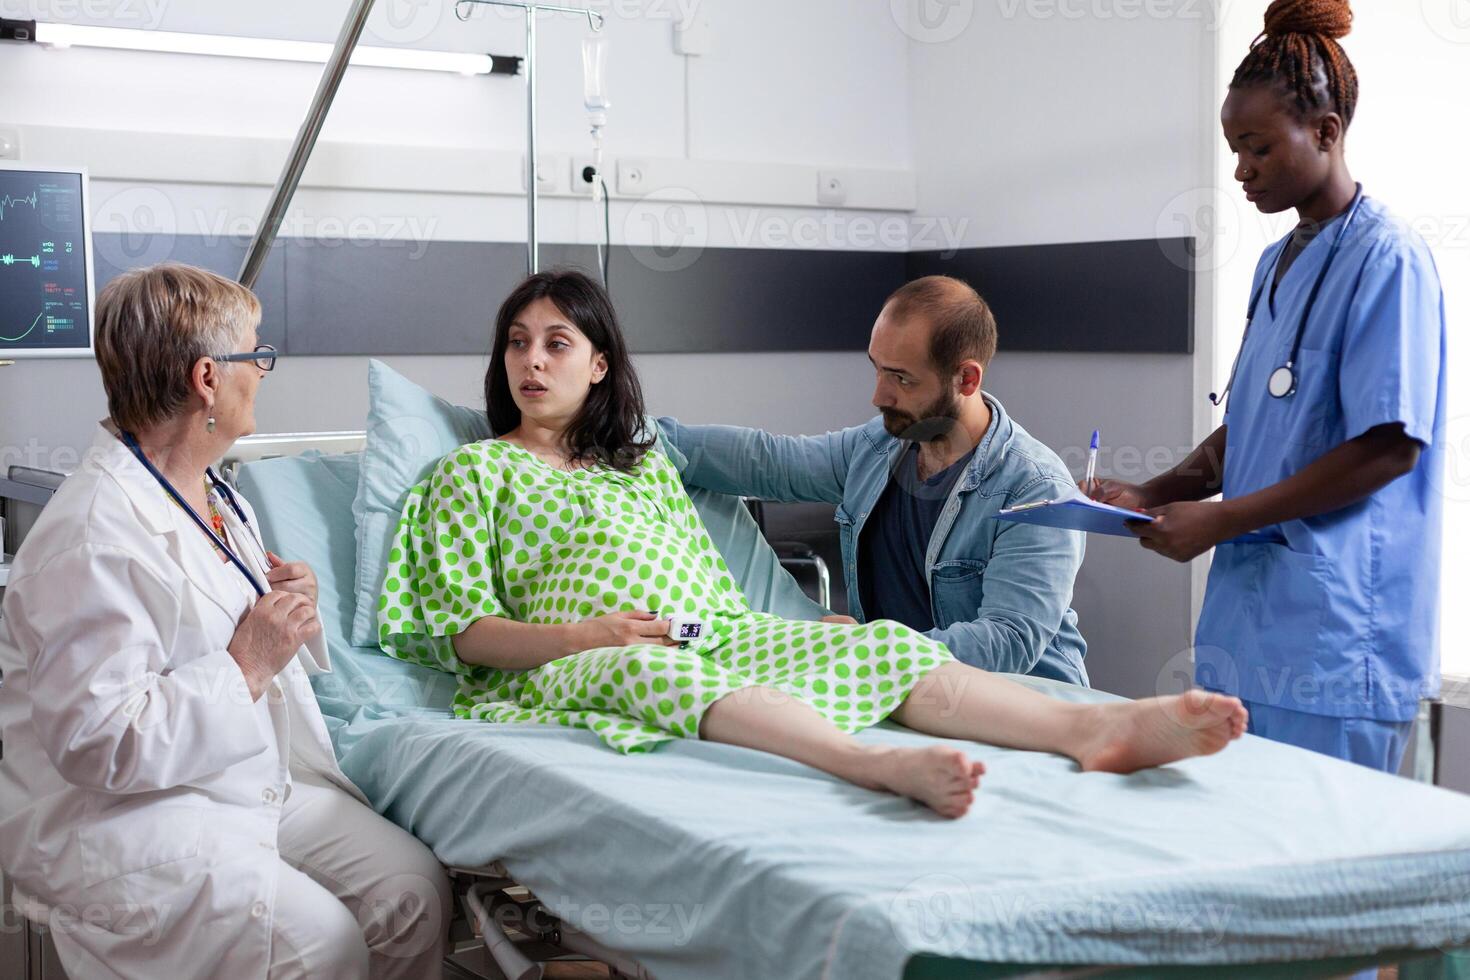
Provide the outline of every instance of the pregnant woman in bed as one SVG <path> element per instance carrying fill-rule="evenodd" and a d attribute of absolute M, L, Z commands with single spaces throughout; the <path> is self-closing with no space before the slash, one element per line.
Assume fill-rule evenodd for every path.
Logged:
<path fill-rule="evenodd" d="M 948 818 L 966 813 L 984 768 L 953 743 L 900 748 L 857 741 L 851 735 L 888 717 L 925 734 L 1070 755 L 1085 770 L 1124 772 L 1218 751 L 1244 731 L 1247 714 L 1235 698 L 1198 691 L 1135 702 L 1080 704 L 1057 700 L 956 661 L 944 646 L 890 620 L 859 625 L 785 620 L 752 610 L 714 546 L 670 461 L 643 436 L 644 400 L 612 308 L 602 288 L 579 272 L 561 271 L 532 275 L 513 292 L 499 311 L 485 390 L 493 438 L 457 448 L 411 491 L 394 539 L 378 615 L 381 646 L 390 655 L 460 675 L 455 711 L 460 717 L 501 722 L 543 722 L 590 729 L 620 753 L 644 752 L 671 738 L 699 738 L 749 747 L 796 759 L 856 784 L 912 797 Z M 670 614 L 701 618 L 704 636 L 682 645 L 667 637 Z"/>

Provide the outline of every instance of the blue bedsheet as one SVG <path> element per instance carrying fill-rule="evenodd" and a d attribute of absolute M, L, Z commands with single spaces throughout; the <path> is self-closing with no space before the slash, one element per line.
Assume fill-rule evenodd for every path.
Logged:
<path fill-rule="evenodd" d="M 1117 963 L 1221 963 L 1320 957 L 1466 941 L 1470 931 L 1470 799 L 1251 737 L 1221 755 L 1129 776 L 1082 774 L 1061 758 L 972 745 L 989 769 L 974 809 L 960 821 L 942 821 L 908 801 L 856 788 L 786 759 L 713 743 L 680 742 L 636 758 L 611 754 L 589 733 L 539 726 L 489 726 L 423 714 L 415 718 L 359 720 L 341 730 L 342 766 L 382 812 L 430 843 L 445 863 L 472 867 L 496 858 L 567 921 L 634 955 L 661 979 L 739 977 L 896 978 L 915 951 L 992 962 Z M 918 742 L 921 737 L 894 727 L 864 733 L 874 742 Z M 1102 697 L 1070 688 L 1070 697 Z"/>
<path fill-rule="evenodd" d="M 379 810 L 426 841 L 446 864 L 477 867 L 497 859 L 565 920 L 638 958 L 661 980 L 752 977 L 895 979 L 916 951 L 996 963 L 1238 963 L 1462 944 L 1470 939 L 1470 799 L 1250 737 L 1217 756 L 1128 776 L 1081 774 L 1061 758 L 971 745 L 990 768 L 971 814 L 944 822 L 906 800 L 859 789 L 782 758 L 717 744 L 680 741 L 646 755 L 618 756 L 585 731 L 456 721 L 445 712 L 453 678 L 346 645 L 352 575 L 350 502 L 355 473 L 350 457 L 252 463 L 239 482 L 256 506 L 268 544 L 317 568 L 335 674 L 314 681 L 344 768 Z M 923 737 L 888 726 L 862 734 L 867 741 L 918 742 Z M 1026 682 L 1065 698 L 1108 696 L 1029 678 Z"/>

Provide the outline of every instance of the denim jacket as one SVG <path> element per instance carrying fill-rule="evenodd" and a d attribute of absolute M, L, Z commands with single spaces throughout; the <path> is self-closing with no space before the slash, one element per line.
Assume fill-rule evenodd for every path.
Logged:
<path fill-rule="evenodd" d="M 925 555 L 934 627 L 926 635 L 945 644 L 959 660 L 986 670 L 1030 674 L 1086 685 L 1085 648 L 1071 603 L 1074 580 L 1085 553 L 1082 533 L 991 519 L 1001 508 L 1060 497 L 1072 491 L 1076 485 L 1058 456 L 1015 423 L 996 399 L 985 395 L 993 414 L 991 424 L 943 508 Z M 819 436 L 785 436 L 731 426 L 686 426 L 668 417 L 659 419 L 685 483 L 719 492 L 779 501 L 819 501 L 835 504 L 850 615 L 864 622 L 857 582 L 857 550 L 863 529 L 909 444 L 887 433 L 880 416 L 863 425 Z"/>

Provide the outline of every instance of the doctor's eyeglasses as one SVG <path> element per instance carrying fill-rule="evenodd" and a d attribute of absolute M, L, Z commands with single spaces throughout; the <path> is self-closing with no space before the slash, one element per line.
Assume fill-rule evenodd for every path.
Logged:
<path fill-rule="evenodd" d="M 218 355 L 211 355 L 214 360 L 222 362 L 239 362 L 254 361 L 257 367 L 264 371 L 269 372 L 273 370 L 278 354 L 277 350 L 271 345 L 259 345 L 251 352 L 247 352 Z"/>

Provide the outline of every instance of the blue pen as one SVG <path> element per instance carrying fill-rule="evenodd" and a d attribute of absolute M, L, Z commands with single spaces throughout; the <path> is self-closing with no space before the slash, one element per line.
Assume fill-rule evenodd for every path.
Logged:
<path fill-rule="evenodd" d="M 1091 496 L 1094 487 L 1096 466 L 1099 443 L 1099 431 L 1095 429 L 1092 433 L 1088 456 L 1084 484 L 1086 495 Z"/>

